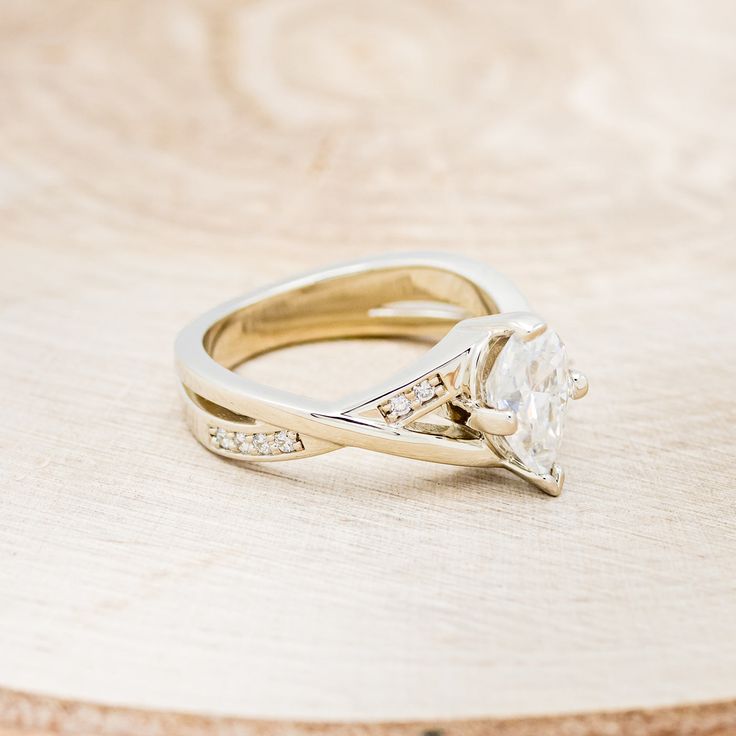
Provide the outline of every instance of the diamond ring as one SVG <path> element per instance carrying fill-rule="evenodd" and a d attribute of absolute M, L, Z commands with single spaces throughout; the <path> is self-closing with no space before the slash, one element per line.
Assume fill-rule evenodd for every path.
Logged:
<path fill-rule="evenodd" d="M 248 462 L 271 462 L 309 457 L 348 446 L 424 460 L 457 465 L 505 468 L 551 495 L 559 495 L 565 478 L 557 459 L 569 400 L 583 397 L 589 388 L 585 376 L 569 367 L 565 346 L 506 278 L 480 263 L 448 254 L 389 255 L 340 265 L 260 290 L 217 307 L 186 326 L 178 336 L 175 349 L 186 419 L 195 438 L 214 454 Z M 319 340 L 377 336 L 424 338 L 436 342 L 420 359 L 396 372 L 390 379 L 352 395 L 326 402 L 260 384 L 235 373 L 232 369 L 257 355 L 289 345 Z"/>

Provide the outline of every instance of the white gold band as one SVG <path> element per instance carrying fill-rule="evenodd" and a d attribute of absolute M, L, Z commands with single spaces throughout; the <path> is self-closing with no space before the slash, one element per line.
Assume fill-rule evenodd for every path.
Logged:
<path fill-rule="evenodd" d="M 481 264 L 446 254 L 407 254 L 362 260 L 303 276 L 223 304 L 189 324 L 176 339 L 176 359 L 189 426 L 197 439 L 215 453 L 245 461 L 276 461 L 316 455 L 348 445 L 413 458 L 459 465 L 506 467 L 555 495 L 561 489 L 562 473 L 556 465 L 541 473 L 525 464 L 523 456 L 498 439 L 516 433 L 519 418 L 510 407 L 490 406 L 483 390 L 499 351 L 512 334 L 527 342 L 547 330 L 542 319 L 530 312 L 525 299 L 507 279 Z M 439 341 L 425 355 L 384 382 L 334 402 L 322 402 L 251 381 L 230 370 L 254 356 L 287 345 L 316 340 L 378 335 L 433 338 Z M 569 377 L 573 398 L 584 394 L 581 374 Z"/>

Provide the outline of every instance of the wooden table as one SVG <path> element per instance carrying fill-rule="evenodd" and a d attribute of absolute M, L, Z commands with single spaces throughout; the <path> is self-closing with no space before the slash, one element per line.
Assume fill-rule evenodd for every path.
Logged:
<path fill-rule="evenodd" d="M 505 3 L 290 0 L 204 1 L 25 0 L 0 7 L 0 676 L 0 735 L 13 734 L 445 734 L 731 734 L 736 732 L 736 329 L 736 14 L 730 2 Z M 297 463 L 246 469 L 218 459 L 193 442 L 181 419 L 172 364 L 173 335 L 191 317 L 227 298 L 306 269 L 367 254 L 415 249 L 449 250 L 482 259 L 511 277 L 562 335 L 591 382 L 590 396 L 572 408 L 563 456 L 569 480 L 561 498 L 551 499 L 504 473 L 453 468 L 346 450 Z M 365 349 L 352 343 L 307 346 L 257 360 L 247 371 L 286 388 L 300 364 L 303 390 L 319 396 L 385 375 L 419 348 L 379 341 Z"/>

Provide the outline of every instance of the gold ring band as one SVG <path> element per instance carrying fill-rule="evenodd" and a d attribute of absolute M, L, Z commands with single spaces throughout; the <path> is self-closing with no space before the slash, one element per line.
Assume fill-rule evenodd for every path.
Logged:
<path fill-rule="evenodd" d="M 506 468 L 552 495 L 559 495 L 565 475 L 556 460 L 569 398 L 580 398 L 588 391 L 585 376 L 569 369 L 564 345 L 539 316 L 531 312 L 524 297 L 505 277 L 480 263 L 448 254 L 404 254 L 368 259 L 336 266 L 260 290 L 222 305 L 190 323 L 176 338 L 175 354 L 187 422 L 194 436 L 213 453 L 248 462 L 270 462 L 303 458 L 349 446 L 423 460 L 460 465 Z M 428 352 L 384 382 L 333 402 L 319 401 L 254 382 L 231 370 L 253 357 L 284 346 L 313 341 L 363 336 L 422 337 L 438 340 Z"/>

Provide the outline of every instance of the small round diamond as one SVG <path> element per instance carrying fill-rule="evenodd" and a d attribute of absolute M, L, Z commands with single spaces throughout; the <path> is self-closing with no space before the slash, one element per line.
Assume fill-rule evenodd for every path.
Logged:
<path fill-rule="evenodd" d="M 220 440 L 220 447 L 226 450 L 231 450 L 235 449 L 236 445 L 234 438 L 230 436 L 227 436 Z"/>
<path fill-rule="evenodd" d="M 295 441 L 287 432 L 282 430 L 276 433 L 275 438 L 275 443 L 278 449 L 283 453 L 289 453 L 295 451 Z"/>
<path fill-rule="evenodd" d="M 411 410 L 411 405 L 408 399 L 403 393 L 394 397 L 389 402 L 389 412 L 394 414 L 399 417 L 408 414 Z"/>
<path fill-rule="evenodd" d="M 424 380 L 413 387 L 413 392 L 416 399 L 421 403 L 425 403 L 431 400 L 435 395 L 435 387 L 430 384 L 429 380 Z"/>
<path fill-rule="evenodd" d="M 242 432 L 236 432 L 235 435 L 235 440 L 239 445 L 245 443 L 247 440 L 247 434 Z"/>
<path fill-rule="evenodd" d="M 264 455 L 270 454 L 271 450 L 270 444 L 267 435 L 263 433 L 258 433 L 253 436 L 253 447 L 256 453 Z"/>

